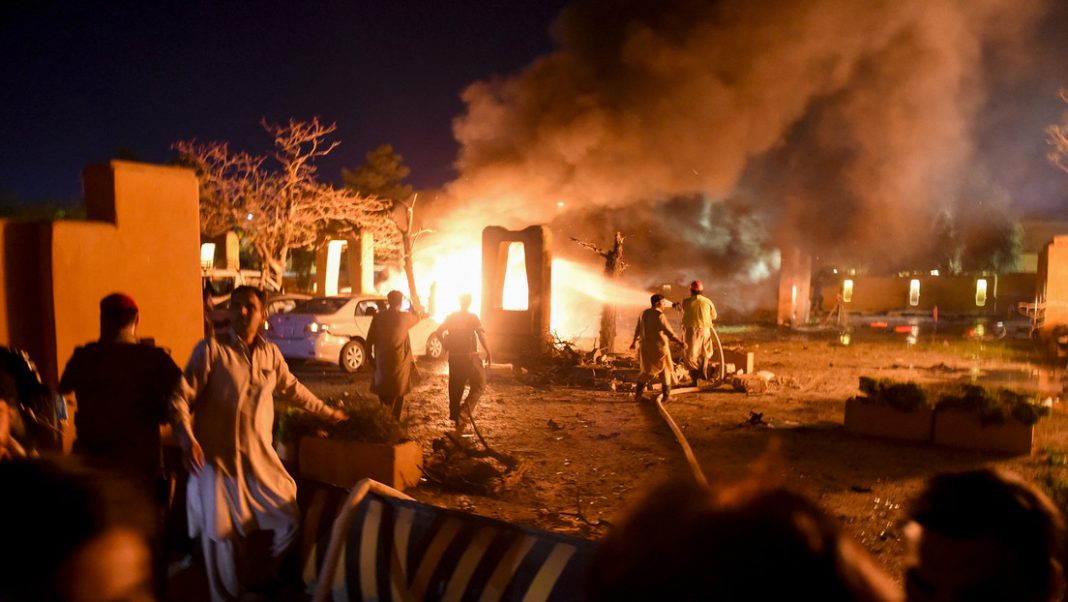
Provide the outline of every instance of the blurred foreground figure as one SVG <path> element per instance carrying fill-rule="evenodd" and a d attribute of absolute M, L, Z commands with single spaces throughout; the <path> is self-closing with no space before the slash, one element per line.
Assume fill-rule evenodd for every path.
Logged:
<path fill-rule="evenodd" d="M 622 600 L 764 600 L 875 601 L 900 599 L 900 595 L 864 549 L 843 534 L 836 522 L 806 498 L 780 489 L 758 490 L 752 487 L 709 489 L 688 481 L 665 484 L 649 493 L 602 543 L 590 566 L 588 599 L 595 602 Z"/>
<path fill-rule="evenodd" d="M 265 314 L 260 290 L 243 285 L 233 291 L 230 303 L 230 330 L 198 343 L 171 399 L 175 431 L 191 470 L 187 492 L 188 519 L 192 536 L 199 533 L 212 600 L 237 600 L 248 587 L 268 585 L 297 535 L 298 517 L 295 482 L 285 469 L 273 446 L 274 395 L 329 420 L 343 420 L 344 414 L 325 405 L 293 376 L 277 347 L 259 336 Z M 260 547 L 253 534 L 266 536 Z"/>
<path fill-rule="evenodd" d="M 478 355 L 478 343 L 486 352 L 485 364 L 492 363 L 484 329 L 478 316 L 469 311 L 472 301 L 471 295 L 464 294 L 459 297 L 460 309 L 448 316 L 435 333 L 443 339 L 445 348 L 448 353 L 449 373 L 448 390 L 450 419 L 454 421 L 457 432 L 462 432 L 473 415 L 484 388 L 486 380 L 482 358 Z M 466 401 L 463 401 L 464 391 L 466 386 L 470 387 Z"/>
<path fill-rule="evenodd" d="M 981 601 L 1010 600 L 1018 602 L 1041 602 L 1061 600 L 1064 588 L 1063 566 L 1065 529 L 1064 518 L 1048 498 L 1034 486 L 1014 475 L 990 469 L 939 475 L 932 479 L 910 509 L 910 522 L 905 529 L 909 550 L 905 579 L 907 600 L 912 601 Z"/>
<path fill-rule="evenodd" d="M 169 397 L 182 372 L 164 349 L 139 342 L 136 333 L 139 322 L 139 309 L 133 298 L 116 292 L 100 300 L 100 337 L 98 341 L 76 348 L 65 368 L 59 384 L 59 393 L 73 396 L 77 410 L 75 417 L 77 439 L 74 444 L 74 452 L 105 468 L 122 472 L 149 488 L 154 487 L 161 476 L 161 453 L 160 426 L 167 422 Z"/>
<path fill-rule="evenodd" d="M 61 601 L 66 602 L 114 601 L 138 602 L 154 600 L 149 546 L 146 538 L 154 519 L 149 507 L 133 489 L 105 474 L 94 472 L 72 463 L 52 463 L 40 460 L 0 463 L 0 483 L 4 484 L 0 498 L 0 516 L 4 516 L 3 543 L 0 547 L 0 600 L 7 602 Z"/>
<path fill-rule="evenodd" d="M 66 420 L 65 403 L 44 384 L 34 364 L 26 353 L 15 348 L 0 346 L 0 396 L 3 400 L 0 410 L 0 459 L 32 456 L 62 449 L 62 421 Z"/>
<path fill-rule="evenodd" d="M 421 318 L 415 311 L 401 311 L 404 295 L 400 291 L 394 290 L 387 294 L 388 310 L 378 313 L 373 317 L 367 333 L 367 343 L 373 370 L 371 391 L 379 397 L 381 403 L 391 410 L 392 416 L 396 419 L 400 418 L 403 410 L 404 398 L 413 388 L 418 377 L 415 360 L 410 341 L 409 330 L 417 324 Z"/>
<path fill-rule="evenodd" d="M 0 462 L 25 458 L 27 454 L 26 450 L 13 435 L 13 425 L 19 420 L 18 407 L 18 394 L 15 379 L 6 371 L 0 370 Z"/>

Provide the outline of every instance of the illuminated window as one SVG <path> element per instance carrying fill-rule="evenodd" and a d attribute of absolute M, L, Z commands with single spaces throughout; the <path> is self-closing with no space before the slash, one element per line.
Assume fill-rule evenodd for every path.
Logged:
<path fill-rule="evenodd" d="M 842 284 L 842 293 L 843 301 L 848 303 L 852 301 L 854 286 L 854 281 L 851 279 L 845 279 Z"/>
<path fill-rule="evenodd" d="M 911 279 L 909 287 L 909 306 L 915 306 L 919 305 L 920 291 L 920 280 L 916 279 Z"/>
<path fill-rule="evenodd" d="M 987 299 L 988 281 L 985 279 L 978 279 L 976 283 L 976 291 L 975 300 L 976 306 L 982 307 L 986 305 Z"/>
<path fill-rule="evenodd" d="M 216 247 L 215 243 L 210 242 L 208 243 L 202 243 L 200 251 L 200 259 L 201 267 L 205 269 L 210 269 L 213 267 Z"/>
<path fill-rule="evenodd" d="M 791 306 L 796 305 L 797 297 L 797 287 L 798 286 L 794 285 L 791 288 Z"/>
<path fill-rule="evenodd" d="M 520 311 L 527 310 L 529 302 L 528 282 L 525 261 L 525 249 L 523 243 L 517 242 L 508 243 L 506 269 L 504 279 L 504 286 L 502 298 L 502 308 L 506 310 Z"/>

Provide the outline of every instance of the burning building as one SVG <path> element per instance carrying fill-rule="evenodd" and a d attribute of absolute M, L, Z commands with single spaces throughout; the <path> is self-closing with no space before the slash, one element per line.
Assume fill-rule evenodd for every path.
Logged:
<path fill-rule="evenodd" d="M 963 271 L 999 271 L 1012 262 L 1015 212 L 1022 202 L 1036 203 L 1035 188 L 1021 188 L 1001 170 L 1019 159 L 1001 159 L 1000 133 L 1007 122 L 1036 129 L 1028 152 L 1043 170 L 1044 138 L 1019 84 L 1050 71 L 1033 48 L 1061 45 L 1043 24 L 1050 19 L 1064 21 L 1068 12 L 1045 0 L 1019 4 L 1005 0 L 918 2 L 854 5 L 827 0 L 707 2 L 679 0 L 657 3 L 585 0 L 565 8 L 553 30 L 558 49 L 513 75 L 473 84 L 462 93 L 467 111 L 453 123 L 461 151 L 457 164 L 460 175 L 428 218 L 441 234 L 478 231 L 489 223 L 511 228 L 546 222 L 560 238 L 603 239 L 617 230 L 626 234 L 631 267 L 625 276 L 635 292 L 658 283 L 705 279 L 718 305 L 744 315 L 777 306 L 775 275 L 784 261 L 779 249 L 799 249 L 821 265 L 859 265 L 873 273 L 895 273 L 922 265 L 936 265 L 947 250 Z M 556 261 L 589 262 L 561 245 Z M 1047 106 L 1057 107 L 1052 82 Z"/>

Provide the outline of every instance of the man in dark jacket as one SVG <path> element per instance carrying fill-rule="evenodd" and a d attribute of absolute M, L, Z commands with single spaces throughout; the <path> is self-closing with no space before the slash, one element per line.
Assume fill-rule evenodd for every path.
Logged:
<path fill-rule="evenodd" d="M 377 394 L 382 404 L 389 408 L 394 418 L 399 419 L 403 409 L 404 397 L 413 387 L 418 377 L 408 331 L 422 319 L 416 312 L 400 311 L 404 298 L 403 293 L 395 290 L 387 294 L 388 309 L 375 315 L 368 329 L 367 342 L 373 368 L 372 391 Z"/>
<path fill-rule="evenodd" d="M 168 414 L 168 398 L 182 372 L 163 349 L 139 342 L 136 335 L 140 315 L 136 302 L 126 294 L 114 293 L 100 301 L 100 339 L 77 349 L 65 367 L 58 389 L 65 395 L 73 393 L 76 408 L 75 421 L 77 436 L 73 451 L 100 467 L 120 472 L 147 485 L 153 484 L 160 475 L 161 459 L 160 425 L 166 422 Z"/>

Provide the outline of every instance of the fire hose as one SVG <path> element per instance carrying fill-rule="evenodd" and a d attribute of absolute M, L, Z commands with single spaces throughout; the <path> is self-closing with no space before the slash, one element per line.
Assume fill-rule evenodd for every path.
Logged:
<path fill-rule="evenodd" d="M 695 480 L 699 485 L 707 486 L 708 482 L 685 436 L 663 404 L 662 396 L 658 396 L 655 402 L 659 413 L 672 431 L 681 448 Z M 713 325 L 711 330 L 714 337 L 719 356 L 719 377 L 716 383 L 722 383 L 725 379 L 725 360 L 722 345 Z"/>
<path fill-rule="evenodd" d="M 707 486 L 707 480 L 699 464 L 696 459 L 688 442 L 681 430 L 667 411 L 662 402 L 660 396 L 658 396 L 655 403 L 660 414 L 674 434 L 681 448 L 693 474 L 695 481 L 700 485 Z"/>

